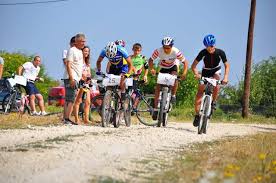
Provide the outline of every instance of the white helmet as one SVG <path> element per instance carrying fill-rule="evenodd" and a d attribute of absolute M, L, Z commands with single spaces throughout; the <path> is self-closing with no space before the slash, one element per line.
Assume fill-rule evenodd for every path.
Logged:
<path fill-rule="evenodd" d="M 109 42 L 106 46 L 105 48 L 106 54 L 107 57 L 110 58 L 114 58 L 116 56 L 117 52 L 117 45 L 113 42 Z"/>
<path fill-rule="evenodd" d="M 174 40 L 170 37 L 165 37 L 164 39 L 163 37 L 162 44 L 164 47 L 165 45 L 168 46 L 172 46 L 174 44 Z"/>

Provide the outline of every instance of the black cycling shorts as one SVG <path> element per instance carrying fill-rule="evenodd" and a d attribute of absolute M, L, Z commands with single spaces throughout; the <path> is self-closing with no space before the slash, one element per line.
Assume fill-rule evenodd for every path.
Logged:
<path fill-rule="evenodd" d="M 178 69 L 177 65 L 174 65 L 173 67 L 166 69 L 168 68 L 161 68 L 159 72 L 162 73 L 169 73 L 170 74 L 175 71 L 176 73 L 178 70 Z"/>
<path fill-rule="evenodd" d="M 219 67 L 212 69 L 204 69 L 203 67 L 202 73 L 202 77 L 209 77 L 207 78 L 213 77 L 216 73 L 219 74 L 220 74 L 221 67 L 219 65 Z"/>

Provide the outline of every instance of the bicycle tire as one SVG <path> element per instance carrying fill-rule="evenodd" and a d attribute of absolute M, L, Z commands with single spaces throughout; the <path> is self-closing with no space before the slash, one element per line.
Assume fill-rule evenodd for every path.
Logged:
<path fill-rule="evenodd" d="M 109 126 L 110 121 L 112 114 L 111 101 L 112 103 L 112 92 L 111 90 L 107 90 L 104 96 L 103 100 L 101 113 L 102 119 L 102 127 L 106 127 Z"/>
<path fill-rule="evenodd" d="M 156 126 L 158 122 L 157 120 L 153 120 L 152 117 L 154 102 L 154 96 L 145 96 L 147 97 L 142 96 L 137 107 L 136 116 L 139 121 L 140 122 L 145 125 L 148 126 Z"/>
<path fill-rule="evenodd" d="M 120 126 L 121 114 L 122 116 L 123 112 L 120 108 L 119 95 L 118 97 L 116 93 L 113 99 L 114 101 L 115 106 L 114 104 L 114 109 L 112 111 L 113 115 L 112 122 L 114 127 L 117 128 Z"/>
<path fill-rule="evenodd" d="M 3 97 L 2 105 L 2 109 L 4 113 L 5 114 L 10 113 L 13 107 L 16 107 L 14 106 L 13 106 L 13 102 L 11 101 L 14 97 L 15 93 L 13 94 L 9 94 L 5 95 L 4 99 Z"/>
<path fill-rule="evenodd" d="M 210 97 L 205 97 L 203 103 L 203 108 L 202 108 L 203 110 L 202 115 L 201 113 L 198 129 L 198 134 L 206 133 L 207 129 L 206 130 L 208 123 L 207 125 L 209 118 L 208 120 L 209 115 L 208 117 L 209 113 L 208 115 L 210 108 L 209 110 L 211 99 L 210 101 Z"/>
<path fill-rule="evenodd" d="M 123 105 L 124 115 L 125 125 L 128 127 L 130 127 L 131 123 L 131 105 L 132 107 L 131 103 L 131 99 L 129 95 L 128 94 L 125 100 Z"/>
<path fill-rule="evenodd" d="M 157 126 L 160 127 L 164 120 L 164 113 L 166 113 L 165 109 L 167 100 L 168 92 L 168 87 L 162 87 L 162 91 L 161 96 L 160 106 L 159 115 L 158 122 Z"/>

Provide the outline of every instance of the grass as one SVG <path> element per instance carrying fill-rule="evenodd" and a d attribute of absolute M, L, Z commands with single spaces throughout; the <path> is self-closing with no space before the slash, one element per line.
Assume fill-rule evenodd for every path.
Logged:
<path fill-rule="evenodd" d="M 151 177 L 149 182 L 223 182 L 227 181 L 232 182 L 265 182 L 269 183 L 276 182 L 276 133 L 269 133 L 267 134 L 262 134 L 241 138 L 232 138 L 219 141 L 197 144 L 190 149 L 181 153 L 178 158 L 174 160 L 172 164 L 167 171 L 163 171 L 152 177 Z"/>

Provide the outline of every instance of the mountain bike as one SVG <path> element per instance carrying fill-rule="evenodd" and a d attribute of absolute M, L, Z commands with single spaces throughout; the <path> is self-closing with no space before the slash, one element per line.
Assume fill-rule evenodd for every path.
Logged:
<path fill-rule="evenodd" d="M 159 113 L 158 116 L 158 121 L 157 126 L 160 127 L 162 123 L 162 126 L 166 127 L 168 122 L 168 115 L 172 108 L 171 100 L 171 96 L 172 88 L 174 85 L 176 80 L 180 80 L 179 79 L 176 75 L 172 75 L 167 73 L 160 73 L 158 74 L 157 83 L 161 86 L 158 102 Z"/>
<path fill-rule="evenodd" d="M 135 85 L 131 95 L 132 103 L 133 105 L 138 99 L 137 104 L 137 106 L 131 110 L 135 114 L 136 114 L 137 119 L 143 124 L 149 126 L 156 126 L 157 124 L 157 120 L 153 120 L 152 118 L 152 114 L 154 110 L 154 94 L 144 95 L 140 88 L 141 85 L 145 83 L 144 82 L 143 80 L 140 81 L 135 81 L 134 84 Z"/>
<path fill-rule="evenodd" d="M 120 94 L 119 83 L 120 85 L 121 76 L 110 74 L 106 74 L 108 75 L 102 75 L 103 77 L 103 85 L 106 86 L 106 92 L 103 99 L 102 106 L 101 116 L 102 118 L 102 126 L 105 127 L 109 126 L 110 123 L 113 123 L 114 128 L 118 128 L 120 124 L 120 121 L 124 118 L 125 123 L 127 127 L 129 127 L 131 123 L 131 101 L 130 96 L 126 92 L 126 96 L 124 101 L 122 101 Z M 130 85 L 127 80 L 126 85 L 128 86 Z M 129 79 L 129 83 L 131 82 Z"/>
<path fill-rule="evenodd" d="M 212 78 L 202 77 L 200 81 L 201 83 L 205 85 L 205 89 L 204 93 L 202 97 L 199 115 L 200 117 L 198 128 L 198 134 L 202 134 L 202 133 L 206 134 L 209 122 L 211 117 L 213 113 L 212 104 L 212 95 L 214 88 L 215 87 L 219 84 L 221 84 L 221 82 L 217 80 Z"/>
<path fill-rule="evenodd" d="M 2 109 L 4 114 L 6 114 L 12 112 L 20 112 L 24 114 L 24 113 L 28 112 L 29 115 L 31 111 L 29 104 L 28 96 L 23 96 L 21 95 L 20 86 L 26 86 L 26 80 L 23 76 L 13 75 L 12 77 L 7 79 L 8 83 L 8 89 L 9 91 L 7 95 L 3 98 L 2 105 Z"/>

